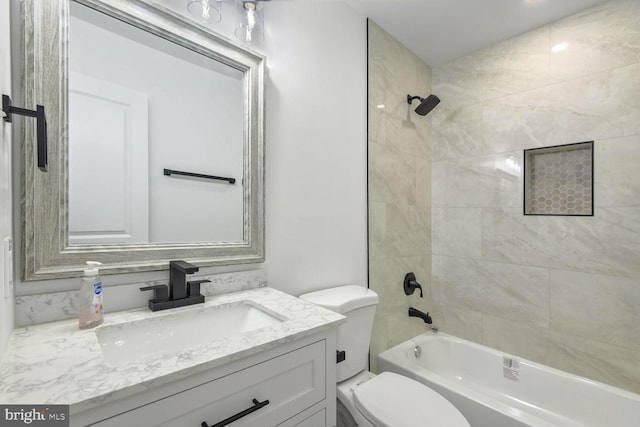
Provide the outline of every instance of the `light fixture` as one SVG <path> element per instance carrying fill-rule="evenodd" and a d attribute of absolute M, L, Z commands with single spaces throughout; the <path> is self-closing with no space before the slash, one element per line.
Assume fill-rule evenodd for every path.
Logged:
<path fill-rule="evenodd" d="M 235 0 L 236 6 L 240 15 L 240 18 L 235 30 L 235 35 L 241 40 L 249 44 L 251 44 L 262 41 L 264 38 L 264 19 L 262 2 L 257 0 Z"/>
<path fill-rule="evenodd" d="M 213 24 L 221 21 L 222 17 L 221 9 L 222 1 L 220 0 L 190 0 L 187 4 L 187 9 L 191 15 L 201 23 L 206 24 Z"/>
<path fill-rule="evenodd" d="M 263 2 L 269 0 L 187 0 L 187 9 L 189 13 L 197 22 L 207 25 L 218 23 L 222 20 L 222 5 L 223 1 L 235 2 L 235 8 L 238 16 L 238 20 L 234 32 L 237 38 L 248 44 L 258 43 L 264 39 L 264 27 Z"/>

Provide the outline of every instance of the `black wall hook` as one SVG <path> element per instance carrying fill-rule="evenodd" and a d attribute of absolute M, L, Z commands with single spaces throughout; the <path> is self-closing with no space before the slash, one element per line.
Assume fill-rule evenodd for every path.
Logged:
<path fill-rule="evenodd" d="M 47 132 L 47 126 L 44 106 L 40 105 L 36 105 L 36 110 L 30 110 L 12 106 L 11 98 L 7 95 L 2 94 L 2 109 L 4 113 L 4 121 L 11 123 L 12 121 L 12 115 L 15 114 L 31 117 L 35 117 L 37 121 L 37 160 L 38 168 L 43 171 L 47 171 L 48 161 Z"/>

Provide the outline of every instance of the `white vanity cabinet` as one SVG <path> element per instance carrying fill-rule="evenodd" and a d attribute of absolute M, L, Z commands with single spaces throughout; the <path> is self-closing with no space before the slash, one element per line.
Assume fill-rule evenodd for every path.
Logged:
<path fill-rule="evenodd" d="M 163 426 L 194 427 L 227 425 L 231 427 L 334 427 L 336 422 L 336 331 L 346 317 L 271 288 L 260 287 L 212 296 L 202 306 L 177 308 L 167 312 L 151 313 L 144 308 L 110 314 L 102 326 L 93 330 L 77 330 L 77 319 L 73 319 L 15 329 L 0 365 L 0 401 L 9 404 L 69 404 L 69 426 L 74 427 L 97 426 L 140 427 Z M 241 310 L 240 321 L 235 308 L 247 306 L 253 310 Z M 268 315 L 278 321 L 265 321 Z M 234 416 L 233 422 L 224 422 Z"/>
<path fill-rule="evenodd" d="M 330 427 L 335 425 L 335 332 L 326 332 L 290 343 L 275 348 L 173 383 L 91 410 L 71 415 L 71 426 L 121 427 L 128 426 L 200 427 L 206 422 L 208 426 L 283 427 Z M 222 423 L 235 415 L 245 415 L 227 424 Z"/>

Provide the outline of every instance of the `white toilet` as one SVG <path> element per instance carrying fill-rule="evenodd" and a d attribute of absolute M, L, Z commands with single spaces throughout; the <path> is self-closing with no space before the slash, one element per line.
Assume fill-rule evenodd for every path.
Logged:
<path fill-rule="evenodd" d="M 367 370 L 369 346 L 376 306 L 378 302 L 378 295 L 371 290 L 360 286 L 349 285 L 303 294 L 300 298 L 339 313 L 347 317 L 347 322 L 339 327 L 337 337 L 338 350 L 346 351 L 345 360 L 337 364 L 337 397 L 350 413 L 359 427 L 469 427 L 467 420 L 448 400 L 427 386 L 409 378 L 394 373 L 386 372 L 376 375 Z"/>

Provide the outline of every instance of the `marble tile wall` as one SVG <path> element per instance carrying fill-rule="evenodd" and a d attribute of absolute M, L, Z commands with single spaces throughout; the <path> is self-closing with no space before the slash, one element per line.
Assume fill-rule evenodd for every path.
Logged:
<path fill-rule="evenodd" d="M 554 367 L 640 393 L 640 211 L 640 3 L 636 0 L 614 0 L 433 69 L 433 91 L 443 102 L 433 113 L 432 144 L 432 269 L 431 292 L 434 319 L 444 331 Z M 507 159 L 522 165 L 522 149 L 594 140 L 594 217 L 561 217 L 523 216 L 522 172 L 503 167 Z M 560 42 L 570 43 L 567 49 L 553 54 L 550 48 Z"/>
<path fill-rule="evenodd" d="M 417 105 L 410 106 L 407 102 L 407 94 L 425 97 L 431 93 L 431 71 L 428 66 L 373 22 L 368 22 L 368 82 L 369 86 L 368 171 L 369 229 L 369 285 L 380 297 L 373 329 L 371 349 L 371 367 L 375 372 L 377 354 L 426 330 L 427 326 L 420 319 L 407 317 L 408 306 L 413 306 L 425 312 L 431 310 L 430 284 L 431 264 L 431 205 L 430 200 L 431 150 L 429 140 L 431 132 L 431 115 L 422 118 L 413 111 Z M 407 297 L 403 290 L 403 280 L 406 272 L 414 272 L 424 291 L 424 298 L 419 298 L 419 292 Z"/>

